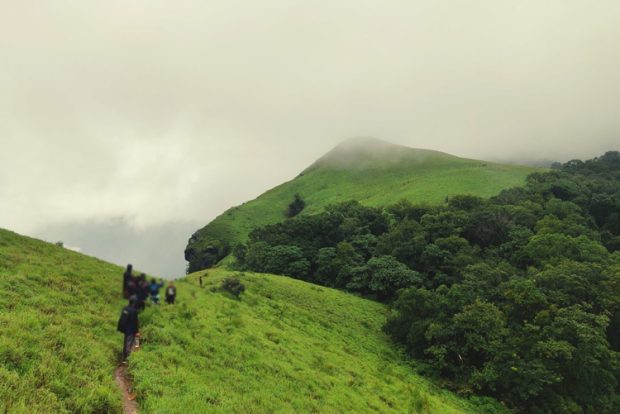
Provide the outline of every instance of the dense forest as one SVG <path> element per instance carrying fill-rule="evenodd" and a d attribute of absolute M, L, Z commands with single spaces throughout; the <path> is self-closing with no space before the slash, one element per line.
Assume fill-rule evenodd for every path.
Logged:
<path fill-rule="evenodd" d="M 506 190 L 489 200 L 466 195 L 449 197 L 442 206 L 415 205 L 405 200 L 384 208 L 370 208 L 353 201 L 331 206 L 319 215 L 301 215 L 253 231 L 247 244 L 235 246 L 238 266 L 255 271 L 289 275 L 314 283 L 352 291 L 389 303 L 393 311 L 384 330 L 427 370 L 461 393 L 493 396 L 520 413 L 620 413 L 620 194 L 620 152 L 609 152 L 590 161 L 570 161 L 544 173 L 530 174 L 524 186 Z"/>

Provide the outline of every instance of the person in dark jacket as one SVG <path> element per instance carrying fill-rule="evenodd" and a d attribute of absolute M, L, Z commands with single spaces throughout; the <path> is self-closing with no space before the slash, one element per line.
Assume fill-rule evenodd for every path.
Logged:
<path fill-rule="evenodd" d="M 176 296 L 176 288 L 173 283 L 174 282 L 170 281 L 167 288 L 166 289 L 166 303 L 169 304 L 174 304 Z"/>
<path fill-rule="evenodd" d="M 138 298 L 134 295 L 129 298 L 129 302 L 128 306 L 124 307 L 122 311 L 118 322 L 117 329 L 120 332 L 124 334 L 123 351 L 123 359 L 126 360 L 131 352 L 133 348 L 136 337 L 139 333 L 138 313 L 136 307 Z"/>
<path fill-rule="evenodd" d="M 149 286 L 149 290 L 151 301 L 154 304 L 159 304 L 160 296 L 159 292 L 161 287 L 163 287 L 164 283 L 161 279 L 158 283 L 153 277 Z"/>
<path fill-rule="evenodd" d="M 135 295 L 137 296 L 138 292 L 138 284 L 139 280 L 136 276 L 132 276 L 129 281 L 127 285 L 127 290 L 129 294 L 129 297 Z"/>
<path fill-rule="evenodd" d="M 145 303 L 148 297 L 149 293 L 149 284 L 144 273 L 141 273 L 137 281 L 136 287 L 137 305 L 137 310 L 145 310 Z"/>
<path fill-rule="evenodd" d="M 123 298 L 128 299 L 131 295 L 130 289 L 130 284 L 132 280 L 133 277 L 132 272 L 132 264 L 128 264 L 125 272 L 123 275 Z"/>

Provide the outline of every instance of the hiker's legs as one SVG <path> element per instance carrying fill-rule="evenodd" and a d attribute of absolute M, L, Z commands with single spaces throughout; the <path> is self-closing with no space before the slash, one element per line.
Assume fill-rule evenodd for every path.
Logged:
<path fill-rule="evenodd" d="M 131 352 L 132 351 L 135 338 L 135 334 L 125 334 L 124 340 L 123 353 L 123 358 L 126 360 Z"/>

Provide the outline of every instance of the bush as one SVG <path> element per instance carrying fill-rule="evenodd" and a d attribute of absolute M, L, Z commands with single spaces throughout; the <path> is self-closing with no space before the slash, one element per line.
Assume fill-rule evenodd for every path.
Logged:
<path fill-rule="evenodd" d="M 223 280 L 221 285 L 221 289 L 231 294 L 237 298 L 245 291 L 245 286 L 241 282 L 239 278 L 230 276 Z"/>
<path fill-rule="evenodd" d="M 289 204 L 286 211 L 285 212 L 286 217 L 287 217 L 291 218 L 296 216 L 305 208 L 306 204 L 299 194 L 295 194 L 294 197 L 293 201 Z"/>

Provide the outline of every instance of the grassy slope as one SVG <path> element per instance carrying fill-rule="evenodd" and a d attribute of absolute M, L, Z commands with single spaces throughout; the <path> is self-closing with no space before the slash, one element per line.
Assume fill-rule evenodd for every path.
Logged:
<path fill-rule="evenodd" d="M 228 210 L 198 232 L 200 239 L 196 246 L 209 246 L 209 239 L 223 240 L 233 244 L 238 241 L 244 241 L 253 228 L 283 220 L 286 207 L 292 200 L 295 193 L 299 193 L 308 205 L 302 214 L 319 213 L 327 204 L 354 199 L 367 206 L 385 206 L 403 199 L 434 204 L 443 202 L 446 196 L 458 194 L 469 194 L 487 197 L 494 195 L 503 189 L 523 184 L 527 175 L 540 169 L 522 166 L 499 164 L 461 158 L 435 151 L 413 149 L 372 140 L 346 142 L 323 157 L 297 177 L 264 193 L 256 199 Z"/>
<path fill-rule="evenodd" d="M 122 305 L 119 299 L 122 268 L 43 242 L 0 229 L 0 412 L 21 413 L 69 413 L 116 412 L 120 411 L 121 399 L 113 378 L 113 371 L 120 352 L 122 336 L 115 331 L 115 323 Z"/>
<path fill-rule="evenodd" d="M 387 310 L 383 305 L 338 291 L 279 276 L 246 273 L 241 278 L 247 289 L 240 302 L 214 289 L 229 272 L 220 269 L 209 271 L 202 289 L 198 286 L 197 273 L 178 283 L 179 304 L 147 309 L 144 316 L 143 349 L 131 356 L 130 367 L 142 411 L 146 413 L 204 413 L 351 412 L 383 412 L 474 413 L 480 410 L 450 393 L 438 389 L 415 374 L 381 332 Z"/>
<path fill-rule="evenodd" d="M 199 289 L 195 274 L 179 283 L 179 305 L 147 309 L 141 317 L 145 347 L 130 358 L 130 368 L 143 413 L 270 412 L 406 412 L 465 413 L 480 412 L 477 408 L 415 375 L 380 331 L 387 311 L 383 305 L 337 291 L 278 276 L 248 274 L 242 278 L 248 289 L 240 302 L 212 290 L 228 272 L 224 270 L 212 270 L 207 279 L 207 287 Z M 121 411 L 120 393 L 113 380 L 113 371 L 118 361 L 122 336 L 114 330 L 118 312 L 124 303 L 119 299 L 122 268 L 43 242 L 0 229 L 0 396 L 0 412 L 19 413 L 108 413 Z"/>

